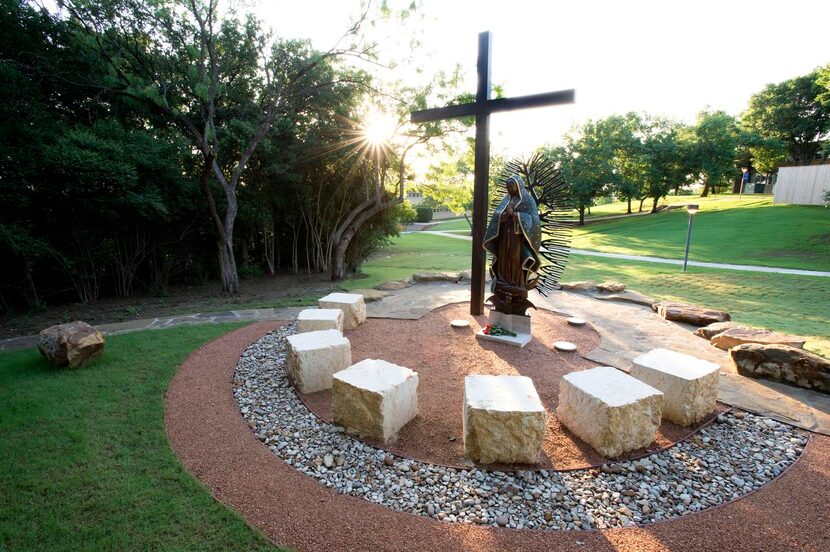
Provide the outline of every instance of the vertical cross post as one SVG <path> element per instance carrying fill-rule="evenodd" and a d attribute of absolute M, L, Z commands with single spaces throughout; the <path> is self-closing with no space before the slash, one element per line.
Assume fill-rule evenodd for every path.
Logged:
<path fill-rule="evenodd" d="M 471 315 L 481 315 L 484 311 L 484 297 L 486 258 L 483 243 L 487 220 L 489 188 L 489 113 L 484 111 L 476 115 L 476 134 L 474 158 L 474 182 L 472 242 L 471 291 Z M 490 63 L 491 59 L 491 33 L 487 31 L 479 34 L 478 47 L 476 104 L 482 105 L 490 99 L 491 89 Z"/>

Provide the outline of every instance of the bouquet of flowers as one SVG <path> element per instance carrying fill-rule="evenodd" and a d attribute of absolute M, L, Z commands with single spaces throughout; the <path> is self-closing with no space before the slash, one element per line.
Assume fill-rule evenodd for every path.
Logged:
<path fill-rule="evenodd" d="M 506 336 L 515 337 L 518 335 L 516 333 L 494 324 L 487 324 L 483 330 L 484 335 L 497 336 Z"/>

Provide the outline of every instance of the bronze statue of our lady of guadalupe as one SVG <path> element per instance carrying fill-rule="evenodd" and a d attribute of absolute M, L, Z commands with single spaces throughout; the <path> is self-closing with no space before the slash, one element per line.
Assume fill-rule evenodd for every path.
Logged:
<path fill-rule="evenodd" d="M 536 202 L 519 175 L 514 174 L 505 181 L 507 193 L 494 211 L 487 228 L 483 246 L 493 257 L 490 272 L 492 277 L 491 290 L 493 294 L 488 300 L 492 303 L 495 311 L 510 315 L 524 315 L 529 307 L 535 308 L 532 302 L 528 300 L 528 291 L 536 287 L 540 265 L 539 249 L 541 244 L 541 226 L 538 208 Z"/>

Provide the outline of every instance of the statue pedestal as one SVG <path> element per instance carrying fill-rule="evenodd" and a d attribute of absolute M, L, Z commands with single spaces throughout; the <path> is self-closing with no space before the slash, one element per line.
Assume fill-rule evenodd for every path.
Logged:
<path fill-rule="evenodd" d="M 531 329 L 531 320 L 529 315 L 511 315 L 491 310 L 489 314 L 488 320 L 491 325 L 496 325 L 516 333 L 516 337 L 504 335 L 485 335 L 481 329 L 476 334 L 476 338 L 482 340 L 499 342 L 522 348 L 532 340 Z"/>

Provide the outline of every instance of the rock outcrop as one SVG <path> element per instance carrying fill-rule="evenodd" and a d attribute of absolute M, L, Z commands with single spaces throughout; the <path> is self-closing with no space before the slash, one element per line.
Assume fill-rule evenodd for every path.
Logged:
<path fill-rule="evenodd" d="M 590 281 L 584 281 L 564 282 L 560 283 L 560 286 L 563 290 L 584 293 L 595 292 L 597 288 L 596 282 L 588 280 Z"/>
<path fill-rule="evenodd" d="M 694 334 L 707 340 L 711 340 L 711 338 L 731 328 L 750 328 L 747 326 L 743 326 L 731 321 L 727 321 L 725 322 L 719 322 L 713 323 L 695 330 Z"/>
<path fill-rule="evenodd" d="M 447 272 L 425 272 L 423 273 L 417 273 L 413 274 L 412 278 L 413 282 L 424 283 L 445 282 L 458 283 L 462 277 L 459 273 Z"/>
<path fill-rule="evenodd" d="M 662 301 L 652 306 L 652 309 L 665 319 L 671 321 L 683 322 L 697 326 L 707 326 L 713 323 L 729 321 L 731 316 L 726 312 L 721 310 L 713 309 L 691 304 L 667 301 Z"/>
<path fill-rule="evenodd" d="M 41 354 L 54 366 L 75 368 L 101 355 L 104 349 L 105 341 L 104 337 L 98 330 L 83 321 L 75 321 L 69 323 L 52 326 L 39 333 L 38 348 Z"/>
<path fill-rule="evenodd" d="M 613 293 L 623 292 L 626 288 L 625 284 L 619 282 L 611 281 L 607 281 L 596 285 L 597 289 L 602 292 Z"/>
<path fill-rule="evenodd" d="M 750 377 L 788 383 L 805 388 L 830 393 L 830 360 L 801 349 L 777 344 L 741 344 L 729 350 L 730 354 L 739 374 Z"/>
<path fill-rule="evenodd" d="M 800 349 L 804 346 L 806 339 L 802 337 L 779 333 L 764 329 L 759 329 L 743 327 L 734 327 L 727 330 L 716 335 L 711 338 L 711 343 L 715 346 L 723 350 L 728 350 L 738 345 L 749 343 L 768 344 L 766 345 L 778 344 Z"/>

